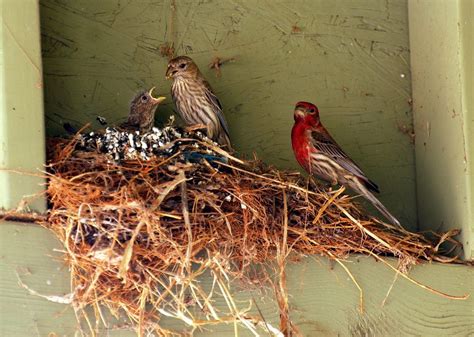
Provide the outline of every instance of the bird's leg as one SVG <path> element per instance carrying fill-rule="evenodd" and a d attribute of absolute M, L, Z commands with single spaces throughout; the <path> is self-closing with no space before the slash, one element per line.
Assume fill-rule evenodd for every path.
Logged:
<path fill-rule="evenodd" d="M 308 193 L 307 190 L 308 192 L 310 187 L 311 181 L 311 176 L 309 175 L 308 174 L 306 186 L 305 201 L 306 202 L 308 203 L 309 201 Z"/>
<path fill-rule="evenodd" d="M 333 183 L 328 184 L 328 192 L 329 194 L 338 193 L 342 185 L 341 185 L 336 182 L 331 182 Z"/>
<path fill-rule="evenodd" d="M 337 182 L 338 181 L 333 181 L 328 184 L 329 186 L 329 192 L 332 193 L 334 189 L 338 189 L 338 185 L 339 186 Z"/>

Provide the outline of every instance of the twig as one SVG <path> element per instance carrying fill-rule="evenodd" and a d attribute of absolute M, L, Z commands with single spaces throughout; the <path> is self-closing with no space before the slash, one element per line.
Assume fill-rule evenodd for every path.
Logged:
<path fill-rule="evenodd" d="M 429 286 L 423 284 L 419 282 L 407 275 L 403 273 L 386 261 L 374 253 L 369 251 L 366 252 L 369 253 L 369 254 L 379 261 L 383 263 L 393 270 L 398 274 L 409 281 L 426 290 L 442 297 L 454 300 L 465 300 L 469 298 L 470 294 L 461 295 L 459 296 L 446 294 L 446 293 L 439 291 Z"/>
<path fill-rule="evenodd" d="M 0 220 L 7 221 L 21 222 L 28 223 L 38 223 L 36 224 L 44 223 L 47 219 L 47 215 L 38 213 L 28 213 L 11 211 L 6 211 L 0 210 Z"/>
<path fill-rule="evenodd" d="M 398 278 L 399 274 L 395 272 L 393 280 L 388 290 L 387 291 L 386 295 L 383 300 L 381 304 L 381 307 L 384 307 L 386 302 Z"/>
<path fill-rule="evenodd" d="M 187 196 L 186 178 L 184 172 L 185 171 L 180 170 L 178 176 L 181 183 L 181 189 L 182 209 L 183 217 L 187 235 L 188 242 L 186 252 L 186 260 L 185 264 L 187 268 L 188 273 L 191 273 L 191 254 L 192 250 L 193 236 L 191 224 L 189 216 L 189 212 Z"/>
<path fill-rule="evenodd" d="M 229 62 L 234 62 L 235 60 L 235 58 L 234 57 L 226 58 L 221 58 L 217 56 L 215 56 L 209 64 L 209 69 L 214 69 L 216 72 L 216 77 L 220 77 L 221 75 L 221 66 L 226 63 Z"/>

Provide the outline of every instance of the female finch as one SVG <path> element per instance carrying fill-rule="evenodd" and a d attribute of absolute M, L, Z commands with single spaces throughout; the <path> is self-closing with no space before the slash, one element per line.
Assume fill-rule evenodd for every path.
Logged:
<path fill-rule="evenodd" d="M 199 69 L 192 59 L 186 56 L 180 56 L 169 61 L 168 67 L 166 73 L 166 78 L 173 79 L 171 93 L 178 113 L 187 125 L 193 125 L 200 124 L 206 127 L 207 131 L 207 136 L 221 145 L 231 149 L 231 144 L 227 124 L 223 113 L 221 104 L 213 92 L 209 84 L 204 78 Z"/>
<path fill-rule="evenodd" d="M 291 135 L 293 151 L 298 162 L 307 172 L 333 184 L 339 184 L 349 187 L 369 200 L 389 221 L 398 226 L 401 226 L 399 222 L 371 192 L 379 192 L 378 186 L 374 182 L 370 181 L 356 163 L 349 158 L 327 131 L 320 121 L 318 108 L 314 104 L 306 102 L 297 102 L 294 112 L 294 124 Z"/>

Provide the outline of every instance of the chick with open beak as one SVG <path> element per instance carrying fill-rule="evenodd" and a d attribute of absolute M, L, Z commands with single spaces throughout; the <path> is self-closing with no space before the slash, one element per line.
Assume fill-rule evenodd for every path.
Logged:
<path fill-rule="evenodd" d="M 138 128 L 142 132 L 146 132 L 150 131 L 154 124 L 155 111 L 157 107 L 161 102 L 165 100 L 165 97 L 153 97 L 152 93 L 155 88 L 155 86 L 148 91 L 140 91 L 133 99 L 130 104 L 129 115 L 127 121 L 120 126 L 128 128 L 126 127 Z"/>

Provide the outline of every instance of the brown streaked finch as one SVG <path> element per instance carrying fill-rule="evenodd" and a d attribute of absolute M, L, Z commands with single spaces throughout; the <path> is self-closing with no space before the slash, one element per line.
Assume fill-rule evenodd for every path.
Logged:
<path fill-rule="evenodd" d="M 227 123 L 224 116 L 221 105 L 208 82 L 204 78 L 199 69 L 192 59 L 186 56 L 179 56 L 169 61 L 166 73 L 166 78 L 174 80 L 171 87 L 171 92 L 177 111 L 183 120 L 188 126 L 201 125 L 206 129 L 208 137 L 229 150 L 232 150 Z"/>
<path fill-rule="evenodd" d="M 400 223 L 373 194 L 373 192 L 379 193 L 379 189 L 377 185 L 366 177 L 364 173 L 354 161 L 345 153 L 328 132 L 321 122 L 318 109 L 314 104 L 306 102 L 297 102 L 294 112 L 294 118 L 295 122 L 291 134 L 292 145 L 295 156 L 298 162 L 308 173 L 332 184 L 339 184 L 350 188 L 364 197 L 369 201 L 392 223 L 400 227 Z"/>

